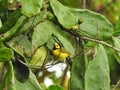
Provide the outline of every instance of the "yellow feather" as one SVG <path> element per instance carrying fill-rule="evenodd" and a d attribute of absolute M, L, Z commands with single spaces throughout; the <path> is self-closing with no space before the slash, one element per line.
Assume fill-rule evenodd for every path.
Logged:
<path fill-rule="evenodd" d="M 65 58 L 69 56 L 69 53 L 63 48 L 59 49 L 52 50 L 52 52 L 56 59 L 62 60 L 67 59 Z"/>

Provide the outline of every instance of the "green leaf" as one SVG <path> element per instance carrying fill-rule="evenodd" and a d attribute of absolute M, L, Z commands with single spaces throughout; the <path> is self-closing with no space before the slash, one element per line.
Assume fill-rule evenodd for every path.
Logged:
<path fill-rule="evenodd" d="M 85 57 L 84 53 L 82 53 L 82 54 L 73 58 L 73 62 L 70 77 L 71 75 L 69 82 L 69 90 L 84 90 L 84 82 L 85 68 Z M 77 45 L 76 54 L 80 53 L 80 52 L 84 52 L 83 47 L 80 41 L 79 43 L 78 41 Z"/>
<path fill-rule="evenodd" d="M 30 1 L 26 0 L 21 0 L 22 7 L 21 10 L 23 14 L 29 17 L 35 15 L 39 13 L 42 6 L 42 0 L 28 0 Z"/>
<path fill-rule="evenodd" d="M 0 86 L 0 90 L 15 90 L 15 87 L 14 83 L 15 85 L 14 80 L 14 72 L 11 60 L 10 62 L 6 63 L 7 67 L 7 71 L 6 76 L 5 76 L 3 81 L 1 85 Z"/>
<path fill-rule="evenodd" d="M 18 19 L 19 17 L 20 19 L 21 13 L 19 10 L 15 10 L 10 16 L 7 21 L 8 22 L 4 22 L 6 23 L 0 28 L 0 34 L 2 34 L 6 32 L 15 25 Z"/>
<path fill-rule="evenodd" d="M 49 86 L 47 90 L 64 90 L 63 87 L 56 85 L 53 85 Z"/>
<path fill-rule="evenodd" d="M 0 62 L 4 62 L 9 60 L 13 58 L 13 54 L 14 55 L 12 50 L 8 48 L 0 48 Z"/>
<path fill-rule="evenodd" d="M 25 65 L 18 60 L 20 59 L 15 59 L 17 60 L 13 61 L 14 71 L 15 69 L 15 75 L 18 81 L 20 81 L 22 83 L 26 82 L 28 80 L 30 72 L 29 68 Z M 22 61 L 22 60 L 21 59 L 21 61 Z"/>
<path fill-rule="evenodd" d="M 120 36 L 120 15 L 119 18 L 115 26 L 115 29 L 113 31 L 113 35 L 116 36 Z"/>
<path fill-rule="evenodd" d="M 34 27 L 41 22 L 44 17 L 46 16 L 46 12 L 44 11 L 42 11 L 37 15 L 28 19 L 22 28 L 21 27 L 20 33 L 25 33 L 23 32 L 30 31 L 32 28 L 33 30 L 33 26 Z"/>
<path fill-rule="evenodd" d="M 112 35 L 113 27 L 111 23 L 102 15 L 91 11 L 86 9 L 69 9 L 74 15 L 77 19 L 81 18 L 83 19 L 83 23 L 81 24 L 79 28 L 81 28 L 77 31 L 75 32 L 77 32 L 81 35 L 85 36 L 86 35 L 90 37 L 102 40 L 106 40 L 110 39 Z"/>
<path fill-rule="evenodd" d="M 109 72 L 110 74 L 109 70 L 109 66 L 107 57 L 104 47 L 102 45 L 98 45 L 97 52 L 95 56 L 91 62 L 89 64 L 86 70 L 85 77 L 85 90 L 110 90 L 110 81 Z"/>
<path fill-rule="evenodd" d="M 15 90 L 42 90 L 34 74 L 30 71 L 30 76 L 28 80 L 24 83 L 21 83 L 15 79 L 15 86 L 17 89 Z"/>
<path fill-rule="evenodd" d="M 120 39 L 116 37 L 114 37 L 112 38 L 114 46 L 119 49 L 120 49 Z M 115 51 L 113 51 L 113 53 L 116 58 L 118 63 L 120 64 L 120 53 Z"/>
<path fill-rule="evenodd" d="M 57 17 L 59 23 L 64 27 L 68 29 L 71 29 L 71 27 L 78 24 L 77 20 L 73 15 L 68 9 L 68 8 L 64 6 L 59 2 L 56 0 L 50 0 L 50 4 L 56 17 Z"/>
<path fill-rule="evenodd" d="M 46 21 L 45 22 L 38 24 L 34 29 L 34 31 L 32 37 L 32 42 L 34 46 L 38 47 L 46 43 L 49 38 L 50 38 L 52 33 L 52 29 L 50 25 L 50 22 Z"/>
<path fill-rule="evenodd" d="M 64 5 L 68 6 L 69 7 L 76 8 L 80 8 L 81 4 L 81 0 L 57 0 L 60 2 Z"/>
<path fill-rule="evenodd" d="M 117 83 L 120 78 L 120 73 L 119 75 L 120 70 L 119 66 L 120 68 L 120 65 L 117 61 L 113 54 L 112 50 L 110 48 L 106 47 L 105 48 L 107 55 L 109 63 L 110 70 L 110 74 L 111 84 L 115 84 L 114 85 Z"/>
<path fill-rule="evenodd" d="M 0 35 L 0 49 L 4 47 L 4 45 L 2 41 L 2 37 Z"/>
<path fill-rule="evenodd" d="M 10 31 L 8 31 L 4 34 L 4 38 L 3 41 L 7 41 L 11 39 L 19 30 L 22 26 L 24 22 L 25 19 L 26 21 L 26 17 L 25 16 L 21 16 L 13 27 L 8 30 Z"/>
<path fill-rule="evenodd" d="M 0 17 L 3 23 L 5 23 L 6 19 L 7 21 L 8 13 L 8 0 L 0 0 Z"/>
<path fill-rule="evenodd" d="M 38 48 L 32 57 L 32 61 L 31 59 L 30 64 L 32 64 L 36 66 L 42 66 L 43 63 L 46 57 L 47 53 L 47 51 L 45 47 L 43 46 L 39 48 Z"/>
<path fill-rule="evenodd" d="M 54 38 L 51 37 L 47 42 L 47 44 L 46 45 L 49 50 L 53 50 L 54 44 L 56 41 L 55 42 Z"/>
<path fill-rule="evenodd" d="M 18 52 L 22 55 L 24 55 L 28 57 L 30 57 L 31 56 L 33 52 L 32 51 L 32 43 L 31 42 L 26 35 L 23 35 L 21 34 L 17 36 L 12 39 L 9 44 L 13 49 L 14 47 L 14 50 Z"/>

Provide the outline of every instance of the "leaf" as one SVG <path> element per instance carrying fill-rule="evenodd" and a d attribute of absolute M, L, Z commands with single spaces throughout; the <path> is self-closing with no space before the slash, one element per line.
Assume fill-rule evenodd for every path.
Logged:
<path fill-rule="evenodd" d="M 77 19 L 81 18 L 83 19 L 83 23 L 81 24 L 79 28 L 81 28 L 77 31 L 75 31 L 81 35 L 85 36 L 86 35 L 90 37 L 95 38 L 101 40 L 107 40 L 111 38 L 113 31 L 113 27 L 111 23 L 102 15 L 91 11 L 86 9 L 69 9 L 74 15 L 76 18 Z"/>
<path fill-rule="evenodd" d="M 11 60 L 10 62 L 6 63 L 7 67 L 7 71 L 6 76 L 5 76 L 3 81 L 1 85 L 0 86 L 0 90 L 15 90 L 14 79 L 14 72 Z"/>
<path fill-rule="evenodd" d="M 0 29 L 2 27 L 2 23 L 0 18 Z"/>
<path fill-rule="evenodd" d="M 33 52 L 32 51 L 32 43 L 31 42 L 26 35 L 21 35 L 23 34 L 19 35 L 15 37 L 10 41 L 9 45 L 13 48 L 14 48 L 14 50 L 22 54 L 23 55 L 24 55 L 28 57 L 30 57 L 31 56 Z"/>
<path fill-rule="evenodd" d="M 15 69 L 15 75 L 18 81 L 22 83 L 26 82 L 28 80 L 30 72 L 29 68 L 18 60 L 17 58 L 14 62 L 13 60 L 14 71 Z M 22 61 L 22 60 L 21 59 L 21 61 Z"/>
<path fill-rule="evenodd" d="M 53 85 L 49 86 L 47 90 L 64 90 L 63 87 L 56 85 Z"/>
<path fill-rule="evenodd" d="M 4 45 L 2 41 L 2 37 L 0 35 L 0 49 L 4 47 Z"/>
<path fill-rule="evenodd" d="M 60 2 L 64 5 L 65 5 L 69 7 L 76 8 L 80 8 L 81 4 L 80 0 L 57 0 Z"/>
<path fill-rule="evenodd" d="M 120 39 L 119 39 L 116 37 L 111 38 L 113 39 L 113 43 L 116 48 L 120 49 Z M 120 53 L 115 51 L 113 51 L 113 53 L 116 58 L 118 63 L 120 64 Z"/>
<path fill-rule="evenodd" d="M 15 86 L 17 89 L 15 90 L 42 90 L 34 74 L 30 71 L 30 76 L 28 80 L 23 84 L 24 83 L 21 83 L 15 79 Z"/>
<path fill-rule="evenodd" d="M 62 5 L 61 3 L 56 0 L 50 0 L 50 4 L 54 13 L 57 18 L 59 23 L 64 27 L 68 29 L 71 29 L 71 27 L 78 24 L 77 20 L 68 9 L 68 8 Z"/>
<path fill-rule="evenodd" d="M 20 19 L 21 13 L 19 10 L 15 10 L 10 16 L 5 23 L 0 29 L 0 34 L 2 34 L 6 32 L 15 25 L 18 19 L 19 17 Z"/>
<path fill-rule="evenodd" d="M 7 21 L 8 13 L 8 0 L 0 0 L 0 17 L 3 23 L 5 23 L 6 19 Z"/>
<path fill-rule="evenodd" d="M 32 28 L 33 30 L 33 26 L 34 27 L 41 22 L 44 17 L 46 16 L 46 12 L 44 11 L 42 11 L 37 15 L 28 19 L 22 28 L 21 27 L 20 33 L 25 33 L 23 32 L 30 31 Z"/>
<path fill-rule="evenodd" d="M 54 44 L 56 41 L 55 42 L 54 38 L 51 37 L 47 42 L 47 44 L 46 45 L 49 50 L 53 50 Z"/>
<path fill-rule="evenodd" d="M 82 54 L 73 58 L 73 62 L 71 71 L 70 76 L 71 76 L 69 82 L 69 90 L 84 90 L 84 82 L 85 68 L 85 57 L 84 53 L 82 53 Z M 80 52 L 84 52 L 83 47 L 80 41 L 79 43 L 78 41 L 77 45 L 76 54 L 80 53 Z"/>
<path fill-rule="evenodd" d="M 110 83 L 109 70 L 109 66 L 107 57 L 104 47 L 102 45 L 98 45 L 97 50 L 97 52 L 94 58 L 93 59 L 89 64 L 86 70 L 85 77 L 85 90 L 110 90 Z"/>
<path fill-rule="evenodd" d="M 47 51 L 45 47 L 43 46 L 39 48 L 38 48 L 34 55 L 32 57 L 32 61 L 31 59 L 30 64 L 32 64 L 38 66 L 42 66 L 43 63 L 46 57 L 47 53 Z"/>
<path fill-rule="evenodd" d="M 50 25 L 49 26 L 50 22 L 46 21 L 45 22 L 38 24 L 34 29 L 34 31 L 32 37 L 32 42 L 34 46 L 38 47 L 46 43 L 49 38 L 50 38 L 52 33 L 52 29 Z"/>
<path fill-rule="evenodd" d="M 117 61 L 113 54 L 112 50 L 110 48 L 106 47 L 105 46 L 106 53 L 108 58 L 110 70 L 110 73 L 111 85 L 115 84 L 114 85 L 118 82 L 118 81 L 120 78 L 120 73 L 119 75 L 120 70 L 119 66 L 120 68 L 120 65 Z"/>
<path fill-rule="evenodd" d="M 21 0 L 22 7 L 21 10 L 23 14 L 29 17 L 30 17 L 39 13 L 42 6 L 42 0 L 29 0 L 29 3 L 28 0 Z"/>
<path fill-rule="evenodd" d="M 8 48 L 0 48 L 0 62 L 3 62 L 8 61 L 13 58 L 14 55 L 12 50 Z"/>
<path fill-rule="evenodd" d="M 8 30 L 10 31 L 8 31 L 4 34 L 4 38 L 3 41 L 9 41 L 19 30 L 23 24 L 25 19 L 27 18 L 25 16 L 21 16 L 13 27 Z"/>
<path fill-rule="evenodd" d="M 119 18 L 115 26 L 115 29 L 113 31 L 113 35 L 116 36 L 120 36 L 120 15 Z"/>

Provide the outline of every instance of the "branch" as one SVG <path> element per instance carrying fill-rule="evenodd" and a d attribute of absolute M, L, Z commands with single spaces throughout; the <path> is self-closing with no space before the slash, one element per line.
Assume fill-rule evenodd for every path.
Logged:
<path fill-rule="evenodd" d="M 112 90 L 117 90 L 117 88 L 120 84 L 120 80 L 119 80 Z"/>
<path fill-rule="evenodd" d="M 107 46 L 113 49 L 118 52 L 120 52 L 120 49 L 117 48 L 112 45 L 107 43 L 103 41 L 98 40 L 88 37 L 79 37 L 82 39 L 88 40 L 99 43 L 103 45 Z"/>

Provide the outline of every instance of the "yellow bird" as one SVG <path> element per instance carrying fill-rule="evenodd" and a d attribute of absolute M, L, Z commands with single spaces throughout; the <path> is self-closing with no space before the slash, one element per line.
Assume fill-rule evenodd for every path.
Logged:
<path fill-rule="evenodd" d="M 61 47 L 62 46 L 58 43 L 55 43 L 53 48 L 52 53 L 56 59 L 61 60 L 65 60 L 66 59 L 69 64 L 72 65 L 72 62 L 69 56 L 70 56 L 70 54 L 65 48 Z"/>

